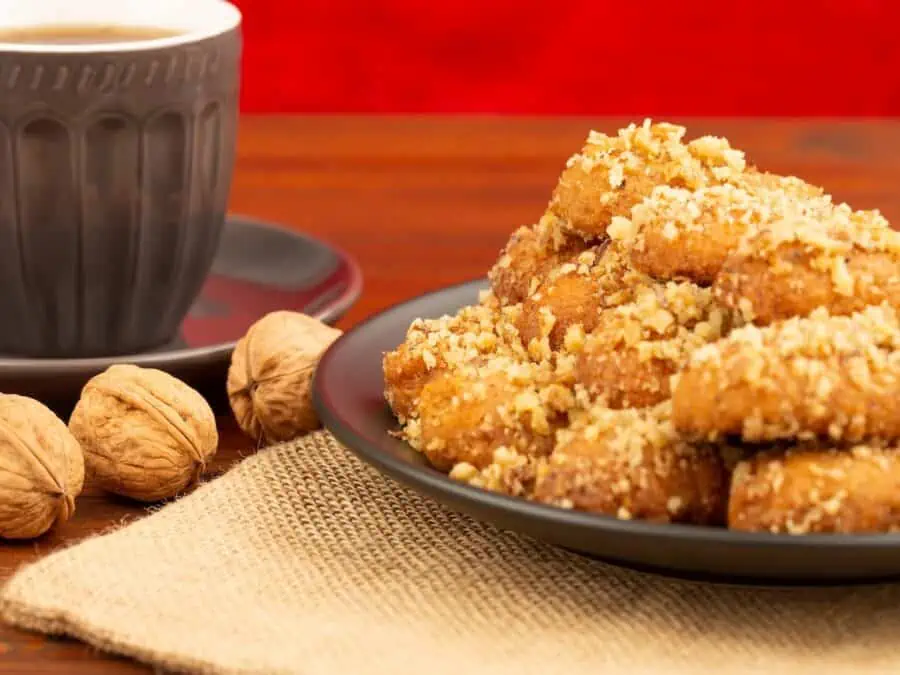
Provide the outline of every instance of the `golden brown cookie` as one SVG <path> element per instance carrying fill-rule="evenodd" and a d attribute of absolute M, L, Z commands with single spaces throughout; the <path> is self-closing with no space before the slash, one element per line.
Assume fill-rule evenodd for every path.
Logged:
<path fill-rule="evenodd" d="M 852 211 L 844 204 L 827 211 L 786 218 L 770 224 L 754 236 L 748 237 L 726 261 L 715 283 L 716 296 L 722 304 L 740 312 L 746 321 L 764 325 L 783 319 L 808 315 L 817 308 L 826 308 L 831 315 L 846 315 L 860 310 L 867 306 L 884 302 L 900 308 L 900 237 L 877 212 Z"/>
<path fill-rule="evenodd" d="M 568 508 L 610 515 L 625 519 L 641 519 L 659 522 L 687 522 L 701 524 L 722 524 L 727 500 L 728 473 L 726 463 L 718 449 L 710 445 L 691 445 L 680 439 L 671 424 L 669 417 L 670 405 L 665 403 L 652 409 L 615 411 L 596 406 L 574 422 L 571 429 L 559 432 L 559 441 L 546 465 L 537 470 L 534 499 L 538 501 Z"/>
<path fill-rule="evenodd" d="M 739 462 L 733 474 L 730 494 L 728 527 L 739 530 L 794 534 L 888 532 L 900 530 L 900 449 L 857 446 L 849 449 L 793 449 L 781 452 L 763 452 Z"/>
<path fill-rule="evenodd" d="M 633 124 L 621 130 L 614 137 L 592 131 L 582 151 L 570 158 L 550 201 L 549 211 L 559 219 L 565 229 L 587 238 L 603 236 L 615 216 L 627 217 L 634 206 L 650 195 L 656 186 L 665 185 L 694 189 L 710 184 L 717 184 L 734 180 L 746 169 L 743 153 L 730 147 L 726 140 L 707 136 L 683 143 L 685 128 L 665 123 L 653 124 L 648 119 L 641 125 Z"/>
<path fill-rule="evenodd" d="M 855 443 L 871 438 L 900 439 L 900 322 L 893 307 L 873 306 L 851 316 L 831 317 L 823 310 L 816 310 L 810 317 L 783 321 L 764 328 L 745 326 L 732 332 L 728 337 L 694 351 L 685 370 L 679 376 L 673 395 L 673 416 L 676 428 L 689 436 L 712 439 L 735 434 L 750 442 L 817 437 Z"/>

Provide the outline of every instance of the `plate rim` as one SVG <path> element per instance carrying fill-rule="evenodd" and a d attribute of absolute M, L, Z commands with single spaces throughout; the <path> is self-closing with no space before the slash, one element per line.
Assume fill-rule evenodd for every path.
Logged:
<path fill-rule="evenodd" d="M 183 348 L 170 351 L 81 358 L 47 358 L 0 356 L 0 376 L 5 374 L 18 377 L 34 377 L 104 369 L 114 362 L 126 362 L 145 367 L 163 366 L 170 368 L 189 365 L 202 361 L 216 359 L 231 352 L 237 344 L 235 340 L 201 347 Z M 349 271 L 349 282 L 345 290 L 326 306 L 314 313 L 312 317 L 326 323 L 336 321 L 354 305 L 362 293 L 363 279 L 361 268 L 355 258 L 342 249 L 308 233 L 258 218 L 235 212 L 226 214 L 226 220 L 242 221 L 258 228 L 286 233 L 332 251 Z"/>
<path fill-rule="evenodd" d="M 789 535 L 764 532 L 743 532 L 720 527 L 672 523 L 655 523 L 639 520 L 623 520 L 607 515 L 574 511 L 495 493 L 455 481 L 433 468 L 417 466 L 383 451 L 355 430 L 330 400 L 325 384 L 333 361 L 340 358 L 358 340 L 375 324 L 411 305 L 470 287 L 475 296 L 487 281 L 485 277 L 479 277 L 419 294 L 374 313 L 348 330 L 331 345 L 321 359 L 313 379 L 312 396 L 314 407 L 325 428 L 341 443 L 362 460 L 390 478 L 411 488 L 436 503 L 468 502 L 516 518 L 527 517 L 547 526 L 575 527 L 588 530 L 599 529 L 613 535 L 652 537 L 661 543 L 676 539 L 680 544 L 691 543 L 801 551 L 819 551 L 838 548 L 850 548 L 862 551 L 900 547 L 900 533 L 820 534 Z M 437 499 L 431 493 L 439 493 L 446 499 Z"/>

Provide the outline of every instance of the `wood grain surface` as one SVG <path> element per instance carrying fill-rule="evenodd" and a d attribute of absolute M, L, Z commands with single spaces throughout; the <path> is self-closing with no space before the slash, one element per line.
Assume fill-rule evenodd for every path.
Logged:
<path fill-rule="evenodd" d="M 323 117 L 249 117 L 242 121 L 231 210 L 285 224 L 313 234 L 349 251 L 360 263 L 366 280 L 362 298 L 340 324 L 346 329 L 376 311 L 423 292 L 484 274 L 514 227 L 537 220 L 567 157 L 580 147 L 590 128 L 611 132 L 629 120 L 616 119 L 547 118 Z M 671 120 L 688 125 L 689 135 L 724 134 L 761 168 L 796 175 L 822 185 L 836 197 L 860 208 L 880 208 L 892 222 L 900 222 L 900 121 L 848 121 L 816 120 Z M 104 656 L 74 641 L 49 639 L 0 626 L 0 673 L 128 673 L 148 670 L 129 661 Z M 34 543 L 0 543 L 0 580 L 6 579 L 17 567 L 84 538 L 146 515 L 144 506 L 90 492 L 78 501 L 75 519 Z M 239 434 L 227 414 L 222 414 L 222 445 L 208 478 L 214 477 L 254 450 L 253 444 Z"/>

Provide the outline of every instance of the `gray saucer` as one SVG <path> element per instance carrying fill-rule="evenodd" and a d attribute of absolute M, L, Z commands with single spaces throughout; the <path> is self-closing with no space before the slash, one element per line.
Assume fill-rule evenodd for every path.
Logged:
<path fill-rule="evenodd" d="M 331 324 L 340 318 L 359 297 L 362 287 L 361 271 L 349 256 L 311 237 L 283 228 L 238 216 L 230 216 L 225 225 L 215 262 L 199 298 L 182 324 L 179 337 L 170 344 L 152 351 L 126 356 L 77 359 L 40 359 L 0 356 L 0 391 L 34 397 L 63 412 L 73 404 L 88 379 L 114 363 L 131 363 L 165 370 L 196 387 L 219 408 L 224 402 L 225 376 L 232 348 L 253 322 L 271 311 L 282 309 L 304 312 Z"/>

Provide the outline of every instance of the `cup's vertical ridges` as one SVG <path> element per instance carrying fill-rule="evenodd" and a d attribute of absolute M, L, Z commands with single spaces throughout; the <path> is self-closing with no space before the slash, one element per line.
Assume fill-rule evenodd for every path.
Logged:
<path fill-rule="evenodd" d="M 16 204 L 16 177 L 12 134 L 5 124 L 0 123 L 0 249 L 6 256 L 7 263 L 0 266 L 0 316 L 7 317 L 7 321 L 17 327 L 16 332 L 0 330 L 0 351 L 12 349 L 21 349 L 36 338 L 33 321 L 33 315 L 29 310 L 29 301 L 25 294 L 20 242 Z"/>
<path fill-rule="evenodd" d="M 236 135 L 238 113 L 237 94 L 234 98 L 211 104 L 205 109 L 209 116 L 215 108 L 215 127 L 212 131 L 207 127 L 210 136 L 207 140 L 213 149 L 210 153 L 206 185 L 210 202 L 210 209 L 213 213 L 219 228 L 215 236 L 208 239 L 202 259 L 207 266 L 211 265 L 217 252 L 221 233 L 221 227 L 226 214 L 235 159 L 236 145 L 232 140 Z"/>
<path fill-rule="evenodd" d="M 132 224 L 130 235 L 128 266 L 128 276 L 129 280 L 122 310 L 122 318 L 118 331 L 117 344 L 135 344 L 140 330 L 139 295 L 143 272 L 142 249 L 144 227 L 146 198 L 144 193 L 147 185 L 146 150 L 143 125 L 138 121 L 136 131 L 137 158 L 136 163 L 136 188 L 135 201 L 133 205 Z"/>
<path fill-rule="evenodd" d="M 20 315 L 30 328 L 29 340 L 24 342 L 12 332 L 3 334 L 4 345 L 11 351 L 24 350 L 39 350 L 44 344 L 42 328 L 47 311 L 31 281 L 27 251 L 27 240 L 22 192 L 24 182 L 20 157 L 18 130 L 15 125 L 8 127 L 10 155 L 9 174 L 10 172 L 13 210 L 12 215 L 12 222 L 14 230 L 13 247 L 16 252 L 18 279 L 21 283 L 20 290 L 26 310 Z"/>
<path fill-rule="evenodd" d="M 11 67 L 6 74 L 5 82 L 7 90 L 13 90 L 16 86 L 19 80 L 19 78 L 22 72 L 22 67 L 17 64 Z"/>
<path fill-rule="evenodd" d="M 149 191 L 151 183 L 150 148 L 146 126 L 142 123 L 138 131 L 138 197 L 135 234 L 135 248 L 133 256 L 132 284 L 129 303 L 126 309 L 127 317 L 123 327 L 123 342 L 130 343 L 137 341 L 144 326 L 140 306 L 141 294 L 150 271 L 147 259 L 149 250 L 145 239 L 150 231 L 149 222 L 152 201 Z"/>
<path fill-rule="evenodd" d="M 220 141 L 222 132 L 221 115 L 221 103 L 212 102 L 198 108 L 194 113 L 192 125 L 192 164 L 189 174 L 189 193 L 187 219 L 190 224 L 187 230 L 181 265 L 181 278 L 176 286 L 177 294 L 170 309 L 172 316 L 184 315 L 201 289 L 204 279 L 192 273 L 191 266 L 209 264 L 208 250 L 217 248 L 224 216 L 223 202 L 216 202 L 215 179 L 210 174 L 219 170 L 221 161 Z"/>
<path fill-rule="evenodd" d="M 220 235 L 221 225 L 224 220 L 224 211 L 219 211 L 228 199 L 220 199 L 216 189 L 223 160 L 221 144 L 223 136 L 223 105 L 219 102 L 211 102 L 202 107 L 197 113 L 196 132 L 196 157 L 194 177 L 195 184 L 196 216 L 203 230 L 213 234 L 204 238 L 195 238 L 193 255 L 204 264 L 210 264 L 218 246 Z M 179 301 L 179 308 L 183 311 L 187 310 L 193 297 L 200 291 L 204 280 L 197 280 L 197 284 L 190 286 L 186 285 Z"/>
<path fill-rule="evenodd" d="M 84 343 L 98 347 L 120 339 L 121 327 L 132 298 L 134 261 L 137 245 L 135 237 L 137 227 L 136 216 L 139 188 L 139 122 L 130 116 L 119 113 L 102 113 L 89 120 L 84 129 L 82 145 L 81 200 L 84 228 L 82 238 L 84 262 L 82 269 L 83 299 L 82 326 Z"/>
<path fill-rule="evenodd" d="M 85 319 L 85 315 L 87 299 L 85 295 L 89 288 L 85 282 L 85 231 L 84 192 L 84 134 L 77 124 L 68 127 L 73 172 L 72 177 L 74 198 L 71 227 L 75 236 L 75 246 L 72 252 L 74 259 L 74 278 L 72 283 L 74 288 L 72 334 L 71 343 L 61 347 L 59 351 L 71 351 L 77 349 L 82 345 L 88 345 L 85 341 L 85 333 L 88 323 Z"/>
<path fill-rule="evenodd" d="M 38 321 L 41 349 L 64 352 L 76 348 L 80 297 L 78 292 L 79 274 L 79 237 L 77 223 L 79 213 L 77 177 L 78 173 L 77 159 L 71 131 L 62 121 L 48 116 L 35 116 L 18 126 L 14 141 L 17 158 L 19 217 L 19 229 L 21 237 L 21 255 L 27 287 L 32 289 L 34 320 Z"/>
<path fill-rule="evenodd" d="M 203 196 L 207 203 L 212 203 L 215 198 L 219 168 L 222 160 L 220 142 L 222 135 L 222 105 L 217 102 L 212 102 L 203 107 L 199 115 L 199 126 L 202 139 L 200 146 L 201 188 L 203 192 Z"/>
<path fill-rule="evenodd" d="M 168 292 L 166 296 L 166 305 L 162 308 L 161 321 L 167 324 L 175 322 L 182 314 L 180 299 L 183 294 L 184 280 L 191 276 L 191 266 L 197 263 L 194 253 L 194 243 L 197 238 L 205 236 L 205 223 L 199 222 L 197 218 L 199 210 L 196 201 L 198 197 L 198 186 L 196 178 L 197 153 L 203 151 L 198 147 L 199 133 L 196 117 L 189 107 L 181 116 L 183 127 L 183 146 L 181 168 L 181 183 L 176 244 L 172 252 L 172 269 L 168 284 Z"/>
<path fill-rule="evenodd" d="M 132 309 L 136 316 L 136 323 L 147 328 L 145 316 L 154 316 L 151 332 L 162 333 L 173 328 L 165 322 L 172 299 L 172 293 L 177 275 L 185 228 L 184 215 L 186 156 L 189 152 L 189 137 L 185 116 L 181 111 L 167 110 L 153 116 L 145 123 L 141 136 L 142 147 L 143 195 L 141 211 L 141 229 L 136 290 L 137 301 Z"/>

